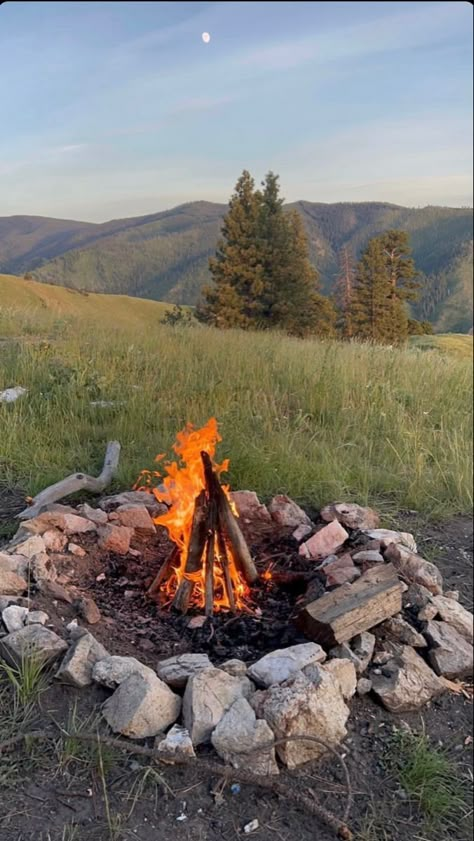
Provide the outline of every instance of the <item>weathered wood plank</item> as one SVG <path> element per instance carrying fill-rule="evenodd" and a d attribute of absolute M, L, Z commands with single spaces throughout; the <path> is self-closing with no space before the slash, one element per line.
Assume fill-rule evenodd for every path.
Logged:
<path fill-rule="evenodd" d="M 298 625 L 309 638 L 328 648 L 348 640 L 360 633 L 373 627 L 402 610 L 402 590 L 396 571 L 390 563 L 371 568 L 354 583 L 344 585 L 312 602 L 302 609 L 297 618 Z"/>

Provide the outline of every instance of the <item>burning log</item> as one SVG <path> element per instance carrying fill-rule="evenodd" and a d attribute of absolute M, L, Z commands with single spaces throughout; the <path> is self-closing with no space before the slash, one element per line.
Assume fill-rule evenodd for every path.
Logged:
<path fill-rule="evenodd" d="M 200 456 L 204 474 L 205 487 L 195 499 L 191 530 L 186 552 L 184 567 L 172 603 L 173 607 L 185 614 L 191 602 L 196 584 L 201 583 L 204 593 L 204 607 L 206 616 L 212 616 L 214 609 L 216 584 L 218 580 L 223 590 L 224 602 L 231 611 L 235 613 L 237 602 L 236 588 L 239 584 L 239 574 L 248 585 L 255 582 L 259 575 L 225 493 L 213 468 L 211 459 L 207 452 L 201 451 Z M 171 575 L 176 574 L 182 550 L 177 546 L 165 563 L 149 588 L 148 594 L 153 597 Z"/>

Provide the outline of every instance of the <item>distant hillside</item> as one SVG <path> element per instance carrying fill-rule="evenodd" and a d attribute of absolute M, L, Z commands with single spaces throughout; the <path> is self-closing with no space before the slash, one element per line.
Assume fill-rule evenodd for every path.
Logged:
<path fill-rule="evenodd" d="M 74 290 L 28 280 L 14 276 L 0 274 L 0 340 L 2 336 L 2 318 L 7 310 L 8 317 L 3 320 L 7 324 L 9 336 L 22 332 L 25 318 L 29 317 L 34 331 L 36 315 L 40 312 L 42 321 L 48 318 L 53 325 L 53 319 L 70 318 L 74 320 L 82 320 L 92 326 L 106 324 L 108 328 L 140 327 L 145 328 L 160 321 L 170 306 L 163 303 L 120 295 L 112 296 L 102 294 L 84 293 Z M 22 324 L 14 324 L 17 317 Z"/>
<path fill-rule="evenodd" d="M 192 304 L 197 301 L 203 284 L 209 280 L 208 258 L 214 251 L 226 206 L 205 202 L 195 202 L 164 212 L 137 218 L 110 221 L 101 225 L 35 217 L 9 217 L 0 219 L 0 271 L 21 273 L 29 271 L 40 281 L 84 290 L 129 295 L 167 301 Z M 329 204 L 298 202 L 293 205 L 302 214 L 307 230 L 312 260 L 320 272 L 322 288 L 327 293 L 331 293 L 337 273 L 338 252 L 345 244 L 357 257 L 369 238 L 389 228 L 402 228 L 410 233 L 416 263 L 422 273 L 423 293 L 414 315 L 431 320 L 436 330 L 444 332 L 467 332 L 472 325 L 472 210 L 435 207 L 413 209 L 378 202 Z"/>

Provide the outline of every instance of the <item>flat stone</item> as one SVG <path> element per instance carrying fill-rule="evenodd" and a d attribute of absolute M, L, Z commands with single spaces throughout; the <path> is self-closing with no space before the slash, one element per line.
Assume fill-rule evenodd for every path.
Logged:
<path fill-rule="evenodd" d="M 167 512 L 168 508 L 164 503 L 160 503 L 152 493 L 148 493 L 144 491 L 129 491 L 103 498 L 99 501 L 100 508 L 106 511 L 110 511 L 116 509 L 119 505 L 136 504 L 143 504 L 154 517 Z"/>
<path fill-rule="evenodd" d="M 84 518 L 92 522 L 97 525 L 103 525 L 107 524 L 107 513 L 99 508 L 94 508 L 86 503 L 82 503 L 84 504 L 79 505 L 77 510 Z"/>
<path fill-rule="evenodd" d="M 102 714 L 113 732 L 135 739 L 142 739 L 152 737 L 165 730 L 176 721 L 180 713 L 181 705 L 181 699 L 162 681 L 150 670 L 150 674 L 133 674 L 121 683 L 114 693 L 104 704 L 102 708 Z"/>
<path fill-rule="evenodd" d="M 384 636 L 415 648 L 422 648 L 426 647 L 426 641 L 422 634 L 418 633 L 409 623 L 404 620 L 402 616 L 396 615 L 380 624 L 377 628 Z"/>
<path fill-rule="evenodd" d="M 146 536 L 152 535 L 156 533 L 156 528 L 148 510 L 143 504 L 123 504 L 116 509 L 115 513 L 118 517 L 120 525 L 134 529 L 139 534 Z"/>
<path fill-rule="evenodd" d="M 86 552 L 81 546 L 72 542 L 70 542 L 67 548 L 69 553 L 77 557 L 85 557 L 87 553 Z"/>
<path fill-rule="evenodd" d="M 424 630 L 424 634 L 430 646 L 428 654 L 428 659 L 436 674 L 451 679 L 472 675 L 473 667 L 473 645 L 451 625 L 445 622 L 429 621 Z"/>
<path fill-rule="evenodd" d="M 274 497 L 268 505 L 268 510 L 273 520 L 279 525 L 283 527 L 297 527 L 303 525 L 312 528 L 312 523 L 305 511 L 286 495 L 281 494 Z"/>
<path fill-rule="evenodd" d="M 291 736 L 311 736 L 322 739 L 331 746 L 337 747 L 347 734 L 346 723 L 349 716 L 349 709 L 343 699 L 339 684 L 331 674 L 320 667 L 320 679 L 317 685 L 304 674 L 299 673 L 291 680 L 282 685 L 275 685 L 266 690 L 255 693 L 251 700 L 251 704 L 259 718 L 264 718 L 270 726 L 276 740 Z M 290 770 L 320 757 L 328 751 L 322 744 L 301 739 L 284 743 L 275 748 L 279 757 Z"/>
<path fill-rule="evenodd" d="M 372 681 L 366 678 L 359 678 L 357 685 L 357 696 L 364 696 L 371 692 L 372 688 Z"/>
<path fill-rule="evenodd" d="M 265 776 L 280 773 L 276 761 L 274 748 L 258 751 L 258 748 L 270 744 L 274 739 L 273 733 L 266 721 L 257 719 L 254 711 L 248 701 L 244 698 L 238 698 L 223 716 L 212 733 L 211 740 L 213 746 L 218 754 L 226 763 L 230 763 L 236 769 L 244 768 L 252 773 Z"/>
<path fill-rule="evenodd" d="M 214 667 L 211 667 L 199 672 L 188 680 L 183 700 L 183 721 L 190 734 L 193 744 L 197 745 L 209 741 L 213 731 L 225 713 L 239 697 L 244 697 L 250 695 L 251 685 L 247 678 L 240 678 L 232 676 Z"/>
<path fill-rule="evenodd" d="M 244 523 L 248 524 L 257 521 L 270 524 L 272 520 L 271 516 L 267 508 L 260 501 L 256 493 L 252 491 L 242 490 L 244 491 L 235 491 L 231 493 L 231 497 L 237 509 L 238 514 Z"/>
<path fill-rule="evenodd" d="M 462 636 L 472 644 L 473 640 L 473 623 L 474 619 L 473 614 L 464 608 L 460 603 L 445 595 L 446 596 L 435 596 L 431 598 L 431 604 L 436 608 L 437 612 L 443 621 L 450 625 Z"/>
<path fill-rule="evenodd" d="M 376 638 L 372 633 L 366 631 L 354 637 L 350 642 L 346 642 L 330 650 L 329 654 L 330 658 L 342 659 L 346 659 L 353 663 L 358 675 L 362 675 L 367 668 L 372 658 L 375 646 Z"/>
<path fill-rule="evenodd" d="M 101 619 L 101 613 L 94 600 L 89 597 L 82 596 L 75 600 L 73 604 L 79 615 L 90 625 L 97 624 Z"/>
<path fill-rule="evenodd" d="M 169 731 L 164 739 L 158 736 L 155 742 L 155 749 L 160 761 L 169 764 L 187 764 L 191 758 L 195 760 L 196 756 L 188 730 L 180 725 L 175 724 Z"/>
<path fill-rule="evenodd" d="M 353 529 L 368 529 L 377 528 L 380 521 L 379 515 L 373 509 L 365 508 L 353 503 L 349 503 L 340 502 L 328 505 L 320 511 L 321 518 L 327 522 L 337 520 L 345 527 Z"/>
<path fill-rule="evenodd" d="M 380 541 L 381 546 L 384 550 L 391 544 L 401 544 L 405 546 L 413 552 L 417 553 L 417 548 L 416 543 L 412 534 L 405 532 L 401 532 L 385 529 L 363 529 L 363 532 L 368 535 L 371 539 Z"/>
<path fill-rule="evenodd" d="M 11 663 L 17 664 L 27 657 L 32 657 L 36 660 L 45 663 L 54 661 L 67 650 L 67 644 L 54 632 L 39 624 L 34 624 L 23 627 L 19 630 L 9 634 L 0 640 L 0 654 Z"/>
<path fill-rule="evenodd" d="M 191 653 L 174 656 L 166 659 L 158 663 L 157 670 L 158 676 L 173 688 L 180 689 L 184 688 L 189 678 L 206 668 L 212 667 L 212 664 L 207 654 L 195 654 Z"/>
<path fill-rule="evenodd" d="M 433 564 L 411 551 L 401 544 L 390 544 L 385 552 L 385 559 L 391 562 L 401 577 L 409 583 L 421 584 L 433 594 L 438 595 L 442 593 L 443 580 L 439 569 Z"/>
<path fill-rule="evenodd" d="M 98 527 L 98 544 L 101 549 L 123 555 L 127 554 L 130 547 L 130 541 L 134 534 L 133 529 L 126 527 L 109 524 L 107 525 Z"/>
<path fill-rule="evenodd" d="M 66 535 L 58 529 L 52 528 L 45 531 L 42 536 L 43 541 L 47 550 L 54 552 L 62 552 L 66 545 L 67 541 Z"/>
<path fill-rule="evenodd" d="M 17 596 L 22 595 L 27 588 L 27 583 L 25 579 L 16 573 L 12 571 L 0 561 L 0 596 Z"/>
<path fill-rule="evenodd" d="M 282 649 L 276 650 L 264 656 L 248 668 L 247 674 L 259 686 L 268 687 L 276 684 L 280 684 L 295 676 L 301 669 L 312 664 L 319 663 L 326 659 L 326 654 L 319 644 L 313 642 L 309 642 Z"/>
<path fill-rule="evenodd" d="M 356 691 L 357 683 L 357 675 L 355 665 L 348 659 L 331 659 L 319 667 L 322 671 L 330 674 L 339 686 L 343 699 L 348 700 L 353 697 Z"/>
<path fill-rule="evenodd" d="M 360 577 L 361 573 L 359 569 L 354 564 L 350 554 L 346 553 L 341 556 L 337 557 L 333 560 L 323 566 L 323 572 L 326 577 L 326 586 L 329 587 L 339 586 L 345 583 L 350 583 Z"/>
<path fill-rule="evenodd" d="M 110 655 L 97 662 L 93 668 L 92 677 L 95 682 L 100 684 L 109 688 L 114 688 L 120 685 L 132 675 L 140 675 L 145 677 L 156 676 L 155 672 L 151 669 L 143 664 L 135 658 L 131 657 Z"/>
<path fill-rule="evenodd" d="M 324 527 L 317 532 L 299 547 L 299 554 L 307 558 L 324 558 L 338 550 L 344 543 L 347 539 L 349 535 L 336 519 L 328 525 Z"/>
<path fill-rule="evenodd" d="M 45 611 L 39 610 L 32 610 L 27 613 L 25 620 L 25 625 L 39 624 L 44 625 L 49 621 L 49 616 Z"/>
<path fill-rule="evenodd" d="M 447 689 L 442 681 L 417 653 L 411 646 L 399 646 L 399 652 L 390 659 L 384 668 L 384 674 L 377 674 L 373 670 L 370 675 L 374 692 L 385 707 L 393 713 L 402 713 L 417 709 L 421 707 Z"/>
<path fill-rule="evenodd" d="M 17 605 L 10 605 L 3 610 L 1 615 L 3 623 L 9 633 L 20 630 L 24 626 L 26 617 L 28 614 L 28 608 Z"/>
<path fill-rule="evenodd" d="M 240 677 L 245 677 L 247 673 L 247 666 L 245 662 L 239 659 L 234 658 L 230 659 L 219 665 L 219 669 L 233 676 Z"/>
<path fill-rule="evenodd" d="M 354 563 L 358 564 L 369 563 L 373 564 L 376 563 L 384 563 L 384 557 L 379 551 L 375 550 L 363 550 L 356 553 L 352 556 Z"/>
<path fill-rule="evenodd" d="M 306 525 L 299 525 L 292 533 L 292 537 L 298 542 L 302 541 L 306 536 L 310 534 L 312 530 L 312 526 Z"/>
<path fill-rule="evenodd" d="M 90 633 L 86 633 L 74 640 L 60 666 L 55 676 L 60 681 L 74 686 L 79 688 L 83 688 L 92 684 L 92 673 L 94 665 L 99 661 L 109 656 L 108 652 Z"/>

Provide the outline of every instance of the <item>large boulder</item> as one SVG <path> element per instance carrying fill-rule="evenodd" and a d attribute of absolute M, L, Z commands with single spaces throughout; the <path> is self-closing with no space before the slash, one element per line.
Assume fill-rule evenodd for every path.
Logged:
<path fill-rule="evenodd" d="M 445 622 L 428 621 L 424 630 L 424 634 L 430 646 L 428 654 L 428 659 L 436 674 L 451 679 L 458 677 L 471 676 L 473 671 L 473 646 L 451 625 Z"/>
<path fill-rule="evenodd" d="M 320 666 L 320 670 L 331 675 L 338 685 L 344 700 L 348 700 L 354 696 L 357 686 L 357 673 L 354 664 L 348 659 L 339 659 L 335 658 L 328 661 Z"/>
<path fill-rule="evenodd" d="M 395 646 L 395 652 L 385 665 L 381 674 L 377 674 L 375 670 L 371 671 L 370 676 L 373 690 L 384 706 L 393 713 L 402 713 L 417 709 L 423 706 L 433 698 L 441 694 L 447 688 L 443 682 L 416 652 L 411 646 Z"/>
<path fill-rule="evenodd" d="M 92 676 L 92 672 L 93 668 L 97 662 L 109 656 L 107 650 L 90 634 L 86 632 L 81 636 L 74 640 L 61 664 L 55 676 L 60 681 L 81 688 L 91 685 L 93 681 Z"/>
<path fill-rule="evenodd" d="M 275 758 L 275 749 L 271 747 L 265 750 L 261 749 L 274 741 L 273 733 L 266 721 L 257 719 L 254 711 L 248 701 L 243 697 L 236 700 L 230 708 L 223 716 L 212 733 L 211 742 L 220 757 L 237 769 L 243 768 L 255 774 L 264 776 L 280 773 Z"/>
<path fill-rule="evenodd" d="M 340 524 L 336 519 L 328 525 L 322 528 L 306 541 L 299 546 L 299 554 L 307 558 L 321 559 L 336 552 L 345 542 L 349 536 L 346 530 Z"/>
<path fill-rule="evenodd" d="M 445 596 L 433 596 L 430 600 L 431 605 L 436 608 L 436 615 L 439 615 L 444 622 L 451 626 L 462 636 L 472 644 L 473 642 L 473 623 L 474 619 L 473 614 L 468 611 L 458 602 Z"/>
<path fill-rule="evenodd" d="M 402 544 L 390 544 L 385 551 L 385 559 L 391 562 L 402 578 L 408 583 L 419 584 L 429 590 L 432 594 L 437 595 L 442 594 L 443 581 L 442 576 L 438 568 L 432 563 L 424 559 L 407 548 Z"/>
<path fill-rule="evenodd" d="M 319 644 L 313 642 L 310 642 L 276 650 L 264 656 L 255 663 L 249 667 L 247 674 L 258 685 L 266 688 L 276 684 L 280 684 L 295 676 L 300 671 L 307 666 L 321 662 L 326 659 L 326 654 Z"/>
<path fill-rule="evenodd" d="M 266 719 L 277 740 L 292 736 L 319 738 L 331 746 L 337 747 L 347 734 L 346 724 L 350 711 L 344 701 L 338 681 L 328 672 L 313 666 L 314 671 L 319 671 L 318 679 L 299 673 L 291 680 L 280 686 L 275 685 L 266 690 L 257 692 L 251 699 L 251 703 L 258 717 Z M 328 751 L 323 744 L 302 738 L 280 744 L 276 749 L 281 760 L 290 769 L 322 756 Z"/>
<path fill-rule="evenodd" d="M 154 736 L 165 730 L 177 720 L 181 707 L 181 699 L 162 681 L 150 670 L 150 674 L 133 674 L 123 681 L 113 694 L 104 704 L 102 708 L 102 713 L 108 724 L 114 732 L 136 739 L 142 739 Z"/>
<path fill-rule="evenodd" d="M 247 678 L 234 677 L 214 667 L 210 667 L 199 672 L 188 680 L 183 700 L 183 717 L 184 725 L 189 732 L 194 746 L 209 741 L 213 731 L 225 713 L 238 698 L 249 696 L 251 691 L 251 685 Z"/>
<path fill-rule="evenodd" d="M 286 495 L 281 494 L 274 497 L 268 505 L 268 510 L 273 520 L 279 525 L 283 527 L 292 527 L 305 526 L 312 527 L 312 523 L 305 511 Z"/>
<path fill-rule="evenodd" d="M 204 669 L 212 667 L 212 664 L 207 654 L 191 653 L 174 656 L 166 659 L 158 663 L 157 670 L 158 676 L 173 688 L 180 689 L 184 688 L 189 678 Z"/>
<path fill-rule="evenodd" d="M 353 503 L 338 502 L 328 505 L 320 511 L 321 518 L 327 522 L 331 522 L 337 520 L 344 526 L 353 529 L 370 529 L 378 527 L 380 519 L 376 511 L 369 508 L 365 508 Z"/>

